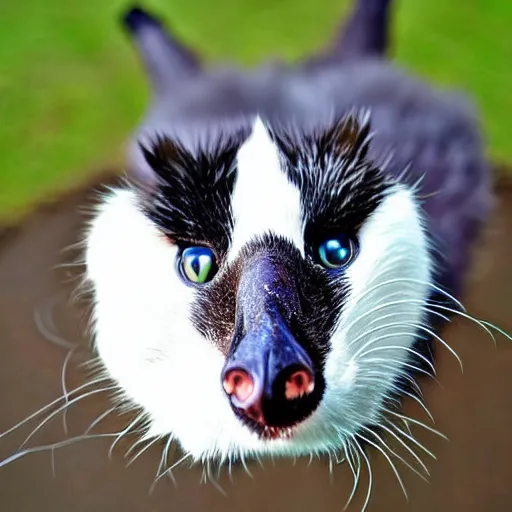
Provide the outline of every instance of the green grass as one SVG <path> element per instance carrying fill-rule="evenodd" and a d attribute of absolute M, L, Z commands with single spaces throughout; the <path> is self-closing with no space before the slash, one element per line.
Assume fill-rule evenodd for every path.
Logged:
<path fill-rule="evenodd" d="M 119 160 L 123 143 L 145 108 L 147 97 L 146 83 L 135 52 L 118 24 L 119 14 L 130 4 L 119 0 L 88 0 L 80 3 L 57 0 L 3 1 L 0 8 L 0 222 L 15 220 L 34 204 L 84 180 L 106 163 Z M 512 3 L 500 0 L 400 0 L 395 18 L 394 38 L 396 58 L 405 66 L 439 84 L 461 87 L 471 93 L 482 111 L 493 158 L 512 162 L 512 147 L 508 140 L 509 117 L 512 111 L 512 55 Z M 227 59 L 249 65 L 274 54 L 293 60 L 319 47 L 328 40 L 349 4 L 347 0 L 206 0 L 147 0 L 142 4 L 161 14 L 180 36 L 211 61 Z"/>

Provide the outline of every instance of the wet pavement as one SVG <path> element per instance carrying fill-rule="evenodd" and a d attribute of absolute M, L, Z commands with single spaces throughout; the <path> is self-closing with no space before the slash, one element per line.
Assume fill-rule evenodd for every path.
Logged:
<path fill-rule="evenodd" d="M 166 511 L 342 511 L 352 487 L 352 476 L 346 464 L 334 468 L 331 476 L 328 461 L 283 461 L 250 467 L 252 479 L 242 469 L 234 468 L 231 481 L 225 471 L 218 481 L 224 492 L 212 483 L 201 483 L 202 470 L 185 465 L 175 471 L 176 485 L 165 476 L 148 495 L 159 465 L 162 447 L 154 445 L 127 468 L 124 454 L 133 439 L 119 442 L 110 461 L 108 453 L 113 438 L 81 441 L 55 451 L 53 462 L 51 452 L 34 453 L 0 469 L 0 512 L 50 511 L 54 512 L 87 511 L 161 512 Z M 408 503 L 385 459 L 372 451 L 373 496 L 368 511 L 425 511 L 503 512 L 512 510 L 512 344 L 499 337 L 496 348 L 486 333 L 466 320 L 456 320 L 444 336 L 463 361 L 464 373 L 448 350 L 440 348 L 437 359 L 438 381 L 422 381 L 427 404 L 436 421 L 435 427 L 449 437 L 449 442 L 419 427 L 413 431 L 418 440 L 438 457 L 434 461 L 416 447 L 432 473 L 427 484 L 403 464 L 396 462 L 409 496 Z M 86 339 L 80 335 L 86 325 L 82 301 L 67 306 L 67 296 L 76 284 L 76 267 L 55 267 L 71 263 L 77 254 L 62 249 L 79 240 L 84 215 L 79 211 L 92 195 L 90 191 L 74 195 L 55 206 L 42 209 L 18 229 L 3 233 L 0 239 L 0 433 L 62 394 L 61 373 L 68 351 L 44 338 L 34 322 L 34 310 L 56 304 L 44 325 L 49 326 L 53 318 L 59 337 L 72 342 Z M 470 313 L 512 332 L 512 186 L 501 185 L 499 193 L 500 203 L 476 258 L 466 303 Z M 80 435 L 97 416 L 111 407 L 105 395 L 100 392 L 72 406 L 68 414 L 69 436 Z M 29 447 L 66 440 L 61 418 L 47 424 L 29 443 Z M 84 355 L 78 353 L 67 367 L 66 385 L 71 389 L 85 380 Z M 31 430 L 28 426 L 0 439 L 0 459 L 11 455 Z M 115 432 L 127 425 L 127 418 L 108 417 L 95 431 Z M 348 511 L 360 511 L 367 485 L 367 473 L 361 475 L 361 487 Z M 405 413 L 431 424 L 416 404 L 405 404 Z"/>

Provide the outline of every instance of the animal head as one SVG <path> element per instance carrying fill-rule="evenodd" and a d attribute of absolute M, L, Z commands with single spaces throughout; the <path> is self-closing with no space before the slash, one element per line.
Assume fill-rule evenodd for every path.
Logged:
<path fill-rule="evenodd" d="M 86 267 L 94 298 L 93 328 L 96 349 L 103 366 L 128 401 L 142 409 L 148 421 L 148 436 L 170 436 L 195 460 L 229 460 L 257 455 L 295 455 L 346 452 L 370 438 L 423 363 L 430 364 L 427 319 L 438 261 L 432 249 L 432 230 L 413 183 L 402 178 L 405 167 L 389 169 L 382 146 L 372 144 L 372 113 L 354 100 L 362 92 L 359 62 L 380 59 L 385 49 L 386 2 L 360 1 L 338 47 L 291 69 L 278 65 L 247 72 L 201 69 L 195 56 L 177 45 L 156 20 L 136 9 L 125 18 L 137 42 L 153 84 L 153 101 L 134 137 L 129 164 L 137 179 L 110 191 L 102 201 L 87 234 Z M 412 100 L 389 80 L 388 67 L 381 68 L 378 94 L 371 92 L 375 81 L 364 65 L 365 100 L 387 95 L 377 116 L 380 124 L 394 129 L 378 131 L 384 138 L 401 130 L 398 112 L 406 112 Z M 438 124 L 425 122 L 433 109 L 423 95 L 413 110 L 423 121 L 409 124 L 406 135 L 424 127 L 430 140 L 436 140 Z M 363 39 L 352 27 L 365 21 L 368 35 L 378 31 L 380 37 Z M 473 137 L 471 121 L 459 124 Z M 399 85 L 406 79 L 394 72 L 390 75 Z M 449 112 L 436 98 L 435 109 Z M 346 72 L 332 75 L 345 65 Z"/>
<path fill-rule="evenodd" d="M 115 190 L 106 198 L 92 224 L 87 243 L 87 272 L 95 294 L 94 326 L 96 346 L 103 364 L 125 394 L 148 414 L 151 435 L 172 435 L 194 459 L 228 458 L 253 454 L 298 454 L 330 452 L 349 445 L 360 431 L 378 423 L 414 346 L 430 292 L 431 262 L 420 210 L 412 190 L 390 179 L 366 157 L 369 125 L 366 117 L 347 116 L 333 121 L 327 131 L 307 134 L 291 129 L 275 129 L 258 116 L 246 127 L 222 134 L 194 152 L 175 140 L 157 137 L 152 146 L 144 149 L 145 157 L 158 178 L 158 185 L 150 191 L 135 187 Z"/>

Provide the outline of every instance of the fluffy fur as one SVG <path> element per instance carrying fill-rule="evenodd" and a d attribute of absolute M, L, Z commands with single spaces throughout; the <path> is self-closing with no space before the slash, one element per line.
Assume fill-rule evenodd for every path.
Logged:
<path fill-rule="evenodd" d="M 351 290 L 330 340 L 330 350 L 325 363 L 327 387 L 321 405 L 312 417 L 299 426 L 295 435 L 288 441 L 261 441 L 243 425 L 233 413 L 220 384 L 220 375 L 224 360 L 223 354 L 197 331 L 190 319 L 195 290 L 183 283 L 173 265 L 178 250 L 145 215 L 135 191 L 121 190 L 113 192 L 94 221 L 88 239 L 87 259 L 88 275 L 95 289 L 95 339 L 98 352 L 108 371 L 129 397 L 150 415 L 152 435 L 172 434 L 187 452 L 197 459 L 224 458 L 263 453 L 300 454 L 331 451 L 342 448 L 355 437 L 361 426 L 377 423 L 383 403 L 396 378 L 400 375 L 416 336 L 416 328 L 422 321 L 424 303 L 428 296 L 431 274 L 428 244 L 422 226 L 421 214 L 412 192 L 402 185 L 396 185 L 363 225 L 358 235 L 360 246 L 359 256 L 345 273 Z M 228 261 L 233 260 L 244 245 L 265 233 L 282 236 L 293 243 L 304 254 L 304 217 L 300 205 L 300 191 L 289 180 L 280 160 L 277 146 L 273 144 L 261 120 L 256 119 L 251 135 L 237 154 L 237 174 L 233 194 L 234 228 Z"/>
<path fill-rule="evenodd" d="M 250 456 L 344 452 L 368 436 L 367 432 L 380 424 L 392 398 L 404 391 L 403 385 L 427 358 L 432 321 L 428 306 L 438 288 L 459 295 L 473 242 L 490 206 L 490 183 L 478 123 L 469 103 L 455 95 L 431 89 L 380 58 L 386 39 L 384 29 L 373 42 L 352 40 L 356 32 L 342 39 L 345 53 L 336 50 L 291 68 L 279 64 L 250 71 L 227 69 L 204 70 L 189 55 L 174 48 L 158 22 L 137 10 L 128 21 L 154 81 L 154 100 L 134 137 L 129 167 L 146 185 L 115 189 L 104 200 L 87 236 L 87 278 L 94 292 L 94 340 L 101 362 L 127 398 L 148 414 L 150 436 L 172 436 L 194 460 L 229 459 Z M 220 376 L 236 327 L 238 283 L 251 254 L 265 252 L 286 263 L 286 274 L 306 297 L 308 314 L 294 332 L 317 357 L 326 386 L 319 405 L 307 419 L 296 426 L 290 439 L 263 440 L 236 417 L 222 388 Z M 218 256 L 219 272 L 204 289 L 185 284 L 174 264 L 182 246 L 210 245 Z M 350 266 L 334 276 L 310 259 L 316 242 L 336 231 L 356 237 L 360 250 Z M 382 23 L 386 16 L 378 10 L 366 19 L 356 9 L 352 22 Z M 164 62 L 184 71 L 173 76 L 157 72 Z M 361 0 L 358 10 L 363 13 L 376 2 Z"/>

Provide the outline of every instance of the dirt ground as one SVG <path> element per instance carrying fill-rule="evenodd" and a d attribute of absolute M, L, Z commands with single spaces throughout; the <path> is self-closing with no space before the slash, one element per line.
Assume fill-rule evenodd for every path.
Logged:
<path fill-rule="evenodd" d="M 161 448 L 154 446 L 127 468 L 124 453 L 130 444 L 122 441 L 109 461 L 108 452 L 112 439 L 82 441 L 55 451 L 53 477 L 51 452 L 35 453 L 0 469 L 0 511 L 11 512 L 86 512 L 121 511 L 128 512 L 199 511 L 303 511 L 316 510 L 341 512 L 352 487 L 352 477 L 346 464 L 336 467 L 331 477 L 327 461 L 307 461 L 266 463 L 264 469 L 251 466 L 252 478 L 236 468 L 231 481 L 225 473 L 219 480 L 225 495 L 214 484 L 201 484 L 201 469 L 185 466 L 175 472 L 176 485 L 164 477 L 149 496 L 149 491 L 159 465 Z M 463 359 L 464 373 L 447 350 L 440 349 L 437 362 L 438 380 L 422 383 L 427 404 L 436 421 L 436 428 L 448 436 L 448 442 L 419 427 L 414 433 L 436 456 L 438 460 L 426 460 L 431 474 L 428 484 L 399 462 L 398 467 L 409 495 L 409 503 L 404 497 L 394 475 L 382 457 L 371 454 L 374 491 L 369 511 L 390 511 L 503 512 L 512 510 L 512 343 L 499 338 L 497 348 L 485 333 L 466 321 L 457 321 L 447 330 L 445 338 Z M 89 190 L 32 216 L 20 229 L 6 232 L 0 237 L 0 433 L 61 394 L 61 370 L 68 351 L 44 339 L 34 321 L 34 309 L 56 302 L 53 315 L 59 336 L 74 342 L 83 339 L 81 305 L 67 306 L 67 295 L 75 284 L 73 267 L 55 268 L 58 264 L 69 263 L 72 254 L 61 250 L 77 240 L 84 217 L 79 211 L 91 196 Z M 500 204 L 476 261 L 466 304 L 473 315 L 491 321 L 512 333 L 512 251 L 512 186 L 502 185 L 499 192 Z M 110 407 L 105 397 L 96 394 L 71 408 L 68 418 L 70 436 L 82 433 L 95 418 Z M 58 420 L 48 424 L 29 446 L 65 440 L 62 420 Z M 30 430 L 24 429 L 0 438 L 0 460 L 13 453 Z M 80 357 L 68 367 L 67 384 L 70 388 L 84 381 L 84 372 L 78 364 Z M 349 510 L 360 510 L 366 483 L 364 476 L 361 488 Z M 405 404 L 406 413 L 424 421 L 426 415 L 410 404 Z M 100 431 L 119 429 L 123 421 L 113 418 Z"/>

